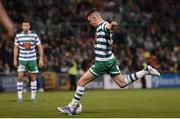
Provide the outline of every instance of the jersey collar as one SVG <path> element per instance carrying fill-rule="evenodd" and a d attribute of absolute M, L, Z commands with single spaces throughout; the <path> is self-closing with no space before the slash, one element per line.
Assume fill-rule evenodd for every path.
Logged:
<path fill-rule="evenodd" d="M 27 34 L 31 34 L 29 33 L 33 32 L 29 30 Z M 23 30 L 21 33 L 25 34 Z"/>

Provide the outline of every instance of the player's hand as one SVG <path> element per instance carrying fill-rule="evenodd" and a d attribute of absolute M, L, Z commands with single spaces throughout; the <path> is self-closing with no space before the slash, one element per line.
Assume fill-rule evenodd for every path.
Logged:
<path fill-rule="evenodd" d="M 119 24 L 115 21 L 113 21 L 111 22 L 112 28 L 113 28 Z"/>
<path fill-rule="evenodd" d="M 44 64 L 43 59 L 44 58 L 40 58 L 39 61 L 39 67 L 43 67 Z"/>
<path fill-rule="evenodd" d="M 17 60 L 14 60 L 13 63 L 14 66 L 17 67 Z"/>
<path fill-rule="evenodd" d="M 116 21 L 113 21 L 105 27 L 108 29 L 111 30 L 115 29 L 113 28 L 118 25 Z"/>

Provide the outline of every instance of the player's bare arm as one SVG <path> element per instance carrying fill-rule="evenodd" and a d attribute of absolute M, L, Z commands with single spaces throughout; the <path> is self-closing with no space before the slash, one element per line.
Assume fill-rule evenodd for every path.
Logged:
<path fill-rule="evenodd" d="M 14 53 L 13 64 L 16 68 L 17 67 L 17 63 L 18 51 L 18 46 L 16 45 L 14 45 Z"/>
<path fill-rule="evenodd" d="M 44 63 L 43 60 L 43 54 L 44 56 L 43 48 L 41 44 L 40 44 L 38 45 L 37 45 L 39 52 L 39 67 L 42 67 Z"/>

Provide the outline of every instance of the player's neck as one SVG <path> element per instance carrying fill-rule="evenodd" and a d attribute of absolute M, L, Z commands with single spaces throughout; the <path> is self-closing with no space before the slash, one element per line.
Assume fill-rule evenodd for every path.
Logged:
<path fill-rule="evenodd" d="M 101 19 L 97 21 L 98 27 L 103 21 L 103 19 Z"/>
<path fill-rule="evenodd" d="M 28 34 L 29 33 L 29 29 L 28 31 L 23 31 L 24 34 Z"/>

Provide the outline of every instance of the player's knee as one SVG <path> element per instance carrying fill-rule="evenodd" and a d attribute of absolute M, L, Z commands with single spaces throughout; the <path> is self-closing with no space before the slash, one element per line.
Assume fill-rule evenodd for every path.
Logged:
<path fill-rule="evenodd" d="M 18 75 L 18 81 L 23 81 L 24 76 L 22 75 Z"/>
<path fill-rule="evenodd" d="M 80 80 L 77 81 L 77 86 L 79 86 L 83 87 L 85 84 L 85 82 L 84 81 L 80 79 Z"/>
<path fill-rule="evenodd" d="M 32 76 L 30 77 L 31 81 L 36 81 L 36 76 Z"/>
<path fill-rule="evenodd" d="M 81 86 L 82 85 L 82 81 L 78 80 L 77 82 L 77 86 Z"/>

